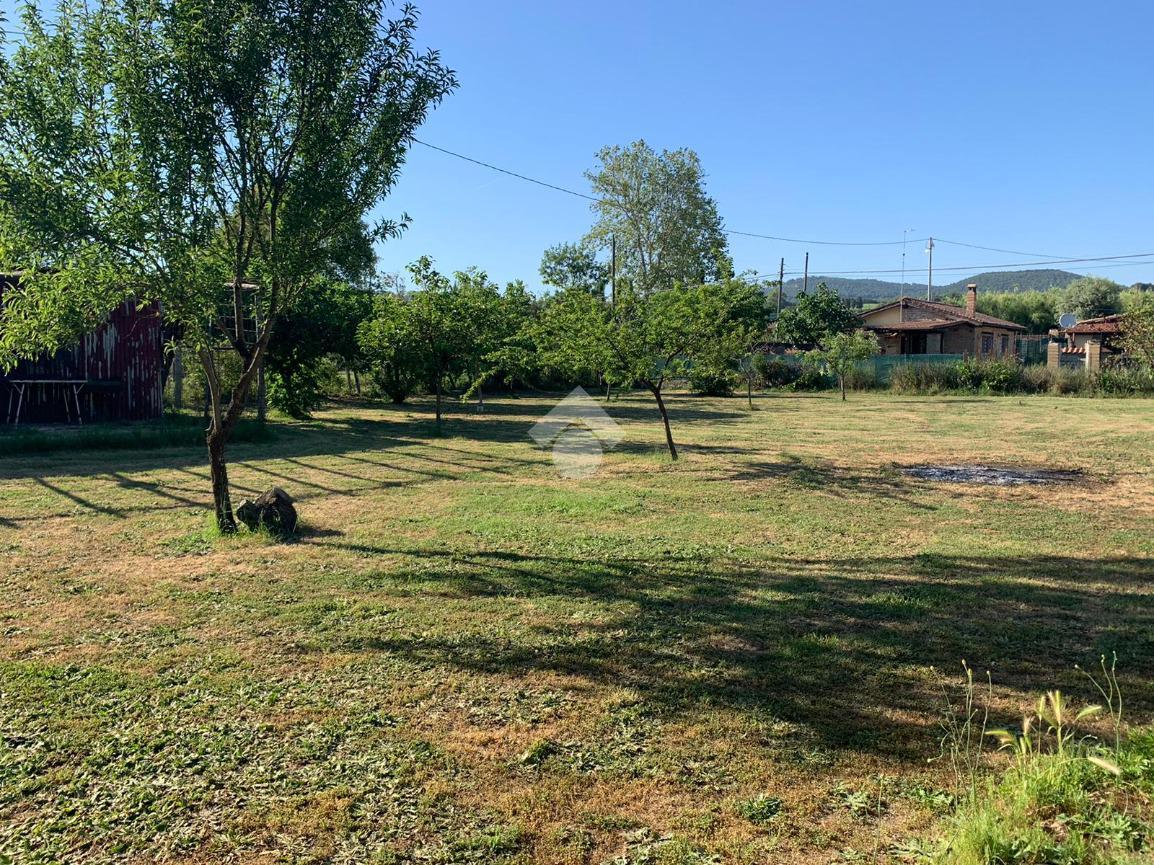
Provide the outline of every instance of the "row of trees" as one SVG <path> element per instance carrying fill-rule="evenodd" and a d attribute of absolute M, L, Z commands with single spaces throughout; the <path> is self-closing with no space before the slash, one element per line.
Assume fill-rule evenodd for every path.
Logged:
<path fill-rule="evenodd" d="M 1136 306 L 1147 292 L 1125 287 L 1108 279 L 1088 275 L 1072 281 L 1064 287 L 1043 291 L 1007 292 L 980 292 L 976 303 L 978 311 L 1012 321 L 1025 326 L 1032 333 L 1043 334 L 1056 326 L 1059 316 L 1064 313 L 1072 313 L 1081 319 L 1125 313 Z M 954 302 L 961 302 L 961 297 L 953 297 Z"/>
<path fill-rule="evenodd" d="M 644 293 L 626 281 L 619 285 L 613 302 L 582 287 L 572 287 L 542 298 L 532 298 L 519 281 L 509 284 L 502 293 L 480 270 L 467 270 L 446 278 L 425 257 L 410 267 L 414 290 L 383 293 L 376 298 L 373 315 L 358 326 L 359 348 L 380 387 L 395 402 L 401 402 L 419 386 L 436 395 L 436 422 L 441 423 L 443 398 L 449 381 L 464 382 L 466 397 L 476 397 L 481 408 L 486 387 L 579 382 L 607 387 L 643 387 L 651 393 L 663 422 L 670 455 L 678 458 L 663 394 L 666 384 L 698 367 L 734 375 L 765 330 L 767 307 L 760 285 L 734 277 L 710 284 L 674 284 L 664 289 Z"/>

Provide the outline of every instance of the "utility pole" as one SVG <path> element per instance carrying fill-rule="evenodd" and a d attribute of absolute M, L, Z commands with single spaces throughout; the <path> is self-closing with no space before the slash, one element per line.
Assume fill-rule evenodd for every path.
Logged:
<path fill-rule="evenodd" d="M 934 245 L 933 238 L 929 237 L 926 251 L 929 257 L 928 262 L 927 291 L 926 301 L 932 301 L 932 283 L 933 253 Z"/>
<path fill-rule="evenodd" d="M 901 280 L 899 296 L 899 321 L 904 321 L 904 316 L 905 282 L 906 260 L 906 246 L 908 234 L 915 229 L 903 229 Z"/>
<path fill-rule="evenodd" d="M 805 259 L 804 273 L 803 284 L 803 292 L 808 293 L 808 264 L 809 254 L 810 253 L 806 252 Z"/>
<path fill-rule="evenodd" d="M 782 310 L 783 298 L 784 260 L 782 257 L 780 267 L 777 291 L 777 315 L 779 318 Z"/>

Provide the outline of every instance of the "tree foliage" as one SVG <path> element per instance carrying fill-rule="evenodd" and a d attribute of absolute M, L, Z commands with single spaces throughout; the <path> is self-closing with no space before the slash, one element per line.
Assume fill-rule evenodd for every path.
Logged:
<path fill-rule="evenodd" d="M 813 293 L 799 292 L 794 305 L 783 310 L 776 323 L 773 334 L 774 341 L 795 346 L 816 346 L 835 334 L 849 332 L 861 325 L 858 316 L 824 282 L 819 284 Z"/>
<path fill-rule="evenodd" d="M 293 309 L 282 316 L 269 343 L 266 364 L 271 405 L 294 417 L 305 418 L 320 404 L 322 393 L 320 366 L 325 358 L 332 356 L 340 361 L 344 369 L 360 369 L 361 359 L 357 336 L 358 327 L 373 311 L 373 297 L 369 290 L 332 277 L 318 277 L 304 289 Z"/>
<path fill-rule="evenodd" d="M 1147 294 L 1141 301 L 1136 301 L 1123 317 L 1121 347 L 1149 371 L 1154 372 L 1154 295 Z"/>
<path fill-rule="evenodd" d="M 764 297 L 758 287 L 737 278 L 718 283 L 686 286 L 679 283 L 668 289 L 646 294 L 629 285 L 619 289 L 616 304 L 609 305 L 583 291 L 568 291 L 555 298 L 543 312 L 539 331 L 541 356 L 546 367 L 568 369 L 575 377 L 593 372 L 620 386 L 642 385 L 653 394 L 663 422 L 667 446 L 672 460 L 678 457 L 663 396 L 664 387 L 670 379 L 686 375 L 695 363 L 733 363 L 749 349 L 748 343 L 764 321 Z"/>
<path fill-rule="evenodd" d="M 1118 313 L 1120 308 L 1120 297 L 1123 287 L 1119 284 L 1101 277 L 1086 276 L 1070 282 L 1061 293 L 1061 303 L 1065 308 L 1060 311 L 1073 313 L 1080 319 L 1099 317 Z"/>
<path fill-rule="evenodd" d="M 421 384 L 436 395 L 436 421 L 441 422 L 443 397 L 453 379 L 462 378 L 470 384 L 465 393 L 478 396 L 478 407 L 483 407 L 483 388 L 490 378 L 515 374 L 531 362 L 525 358 L 513 362 L 515 342 L 534 313 L 534 302 L 522 282 L 510 283 L 503 292 L 481 270 L 471 268 L 455 273 L 451 278 L 439 273 L 430 257 L 423 257 L 408 267 L 415 290 L 401 293 L 383 293 L 378 297 L 372 318 L 361 324 L 356 338 L 379 384 L 396 404 L 402 402 Z"/>
<path fill-rule="evenodd" d="M 608 146 L 598 152 L 599 167 L 587 173 L 596 200 L 593 206 L 597 219 L 584 241 L 597 249 L 607 249 L 613 237 L 617 239 L 618 274 L 641 293 L 671 288 L 676 282 L 695 286 L 733 276 L 727 241 L 715 201 L 705 192 L 705 176 L 698 155 L 688 148 L 657 153 L 642 139 L 626 147 Z"/>
<path fill-rule="evenodd" d="M 857 364 L 878 354 L 880 347 L 877 337 L 872 332 L 859 330 L 851 332 L 836 332 L 829 335 L 822 340 L 819 348 L 807 353 L 807 359 L 822 365 L 837 378 L 842 400 L 846 400 L 846 377 L 855 368 Z"/>
<path fill-rule="evenodd" d="M 196 348 L 211 391 L 211 419 L 207 437 L 217 521 L 222 531 L 235 531 L 224 452 L 279 318 L 293 309 L 313 279 L 346 251 L 355 225 L 384 198 L 397 179 L 409 140 L 432 106 L 454 88 L 455 80 L 434 52 L 419 52 L 414 43 L 417 13 L 409 6 L 393 21 L 384 19 L 385 0 L 186 0 L 182 2 L 107 0 L 92 7 L 62 0 L 50 17 L 31 4 L 23 16 L 24 43 L 0 62 L 0 111 L 6 130 L 0 138 L 0 252 L 5 264 L 33 275 L 6 301 L 0 345 L 0 363 L 65 344 L 129 295 L 158 303 Z M 221 347 L 240 356 L 244 372 L 226 394 L 216 365 Z M 394 235 L 403 222 L 381 221 L 368 232 L 372 240 Z"/>
<path fill-rule="evenodd" d="M 605 287 L 610 280 L 609 267 L 597 260 L 595 249 L 588 243 L 561 243 L 546 250 L 543 254 L 539 272 L 542 280 L 545 284 L 562 290 L 578 289 L 603 297 L 605 293 Z"/>
<path fill-rule="evenodd" d="M 1031 334 L 1044 334 L 1057 325 L 1059 315 L 1063 312 L 1058 291 L 1024 291 L 1020 292 L 979 292 L 976 303 L 977 311 L 1023 325 Z"/>

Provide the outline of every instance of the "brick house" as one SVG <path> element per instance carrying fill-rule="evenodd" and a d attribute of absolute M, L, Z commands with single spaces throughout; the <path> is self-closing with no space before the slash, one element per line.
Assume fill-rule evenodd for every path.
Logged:
<path fill-rule="evenodd" d="M 1103 362 L 1122 353 L 1121 343 L 1123 315 L 1117 314 L 1085 319 L 1067 328 L 1050 332 L 1058 338 L 1051 342 L 1047 364 L 1052 367 L 1064 366 L 1081 367 L 1091 370 L 1099 369 Z"/>
<path fill-rule="evenodd" d="M 1026 331 L 1025 326 L 976 311 L 977 286 L 972 284 L 967 286 L 965 306 L 941 302 L 926 301 L 908 297 L 868 310 L 860 315 L 863 327 L 878 336 L 882 355 L 952 354 L 987 358 L 1016 356 L 1017 337 Z"/>

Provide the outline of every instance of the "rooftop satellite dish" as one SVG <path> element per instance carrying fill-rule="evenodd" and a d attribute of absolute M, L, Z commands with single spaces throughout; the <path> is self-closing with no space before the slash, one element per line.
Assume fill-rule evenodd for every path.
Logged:
<path fill-rule="evenodd" d="M 1063 313 L 1059 318 L 1058 322 L 1061 328 L 1066 329 L 1074 326 L 1077 322 L 1077 316 L 1072 313 Z"/>

